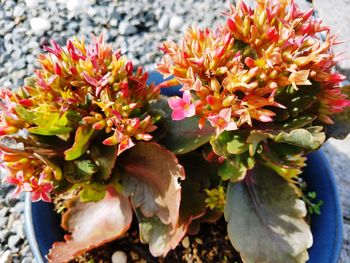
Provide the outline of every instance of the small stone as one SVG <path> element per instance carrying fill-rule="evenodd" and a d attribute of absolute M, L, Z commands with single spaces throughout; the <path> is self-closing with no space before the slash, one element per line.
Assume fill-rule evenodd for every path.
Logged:
<path fill-rule="evenodd" d="M 3 227 L 8 223 L 8 218 L 7 217 L 3 217 L 1 218 L 0 219 L 0 226 Z"/>
<path fill-rule="evenodd" d="M 125 35 L 131 35 L 137 32 L 137 28 L 128 22 L 126 21 L 122 21 L 119 25 L 119 30 L 120 34 Z"/>
<path fill-rule="evenodd" d="M 115 252 L 114 252 L 111 259 L 112 261 L 112 263 L 127 263 L 127 256 L 125 252 L 121 251 L 117 251 Z"/>
<path fill-rule="evenodd" d="M 24 211 L 25 203 L 23 202 L 18 202 L 15 206 L 10 209 L 12 211 L 10 212 L 15 212 L 19 214 L 20 214 Z M 25 76 L 20 76 L 23 77 Z"/>
<path fill-rule="evenodd" d="M 10 250 L 6 250 L 1 256 L 0 258 L 0 262 L 3 263 L 12 263 L 12 256 Z"/>
<path fill-rule="evenodd" d="M 187 247 L 188 249 L 190 245 L 190 241 L 188 236 L 186 236 L 182 241 L 181 243 L 183 247 L 187 249 Z"/>
<path fill-rule="evenodd" d="M 14 69 L 19 70 L 25 68 L 26 64 L 26 62 L 25 58 L 20 58 L 22 59 L 14 60 L 13 63 Z"/>
<path fill-rule="evenodd" d="M 70 0 L 66 2 L 66 8 L 70 11 L 76 12 L 77 11 L 81 8 L 82 1 L 80 0 Z"/>
<path fill-rule="evenodd" d="M 22 263 L 32 263 L 32 259 L 29 257 L 24 257 L 21 262 Z"/>
<path fill-rule="evenodd" d="M 39 2 L 39 0 L 25 0 L 25 4 L 26 4 L 28 8 L 34 8 L 38 6 Z"/>
<path fill-rule="evenodd" d="M 18 247 L 16 247 L 22 240 L 19 236 L 15 235 L 11 235 L 8 239 L 8 245 L 10 249 L 15 249 Z"/>
<path fill-rule="evenodd" d="M 0 231 L 0 243 L 6 243 L 7 240 L 11 233 L 10 232 L 8 229 L 4 229 Z"/>
<path fill-rule="evenodd" d="M 31 253 L 31 251 L 29 245 L 24 245 L 20 251 L 19 253 L 22 255 L 27 255 Z"/>
<path fill-rule="evenodd" d="M 173 16 L 170 20 L 169 24 L 169 28 L 174 31 L 178 30 L 182 27 L 183 23 L 183 18 L 179 16 Z"/>
<path fill-rule="evenodd" d="M 0 218 L 2 218 L 8 215 L 9 211 L 9 208 L 8 207 L 4 207 L 0 209 Z"/>
<path fill-rule="evenodd" d="M 118 25 L 118 20 L 116 18 L 112 18 L 109 22 L 110 26 L 115 27 L 119 26 Z"/>
<path fill-rule="evenodd" d="M 49 20 L 45 18 L 41 17 L 33 17 L 35 18 L 31 18 L 29 22 L 30 24 L 30 26 L 34 34 L 38 35 L 42 35 L 45 31 L 47 31 L 51 28 L 51 24 Z"/>
<path fill-rule="evenodd" d="M 23 227 L 23 223 L 22 225 L 21 221 L 16 221 L 13 225 L 11 229 L 13 233 L 14 233 L 19 237 L 23 239 L 25 238 L 24 230 Z"/>
<path fill-rule="evenodd" d="M 13 11 L 13 16 L 15 17 L 19 17 L 23 15 L 25 11 L 25 10 L 24 6 L 20 5 L 16 5 Z"/>
<path fill-rule="evenodd" d="M 167 28 L 169 24 L 170 19 L 169 16 L 165 15 L 164 15 L 159 19 L 158 24 L 158 28 L 161 30 L 163 30 L 167 29 Z"/>
<path fill-rule="evenodd" d="M 202 245 L 203 243 L 202 239 L 198 238 L 195 239 L 195 240 L 197 244 Z"/>

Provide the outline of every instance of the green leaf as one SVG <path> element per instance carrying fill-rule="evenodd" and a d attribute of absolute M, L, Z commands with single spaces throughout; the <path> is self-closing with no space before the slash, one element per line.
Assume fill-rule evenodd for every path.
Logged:
<path fill-rule="evenodd" d="M 67 180 L 72 183 L 77 183 L 86 181 L 90 180 L 93 174 L 96 173 L 98 169 L 96 165 L 90 160 L 76 160 L 72 161 L 69 161 L 64 163 L 64 175 Z"/>
<path fill-rule="evenodd" d="M 72 160 L 79 158 L 81 156 L 86 152 L 90 145 L 90 143 L 93 137 L 95 131 L 90 125 L 88 126 L 81 126 L 77 129 L 73 146 L 69 149 L 65 151 L 65 160 L 69 161 Z"/>
<path fill-rule="evenodd" d="M 34 87 L 35 87 L 36 79 L 36 77 L 34 76 L 30 76 L 32 77 L 28 77 L 24 79 L 24 82 L 25 86 Z"/>
<path fill-rule="evenodd" d="M 144 217 L 140 211 L 136 210 L 136 214 L 139 222 L 139 229 L 140 241 L 145 244 L 149 244 L 149 249 L 151 253 L 154 257 L 158 257 L 162 256 L 165 257 L 170 250 L 176 248 L 179 243 L 186 233 L 188 228 L 183 225 L 177 225 L 175 228 L 170 225 L 172 224 L 164 224 L 156 216 L 150 217 Z"/>
<path fill-rule="evenodd" d="M 70 127 L 50 127 L 52 128 L 44 127 L 31 127 L 33 128 L 29 128 L 28 131 L 33 134 L 48 136 L 60 135 L 61 134 L 66 134 L 72 131 L 72 128 Z"/>
<path fill-rule="evenodd" d="M 65 242 L 55 242 L 49 253 L 48 258 L 48 262 L 69 262 L 83 253 L 120 237 L 128 230 L 131 224 L 133 214 L 131 206 L 127 197 L 115 191 L 114 187 L 108 187 L 105 197 L 101 200 L 97 202 L 81 202 L 79 197 L 75 197 L 68 202 L 68 209 L 62 217 L 62 227 L 71 233 L 71 235 L 65 234 Z"/>
<path fill-rule="evenodd" d="M 32 123 L 34 118 L 34 114 L 26 109 L 22 106 L 21 105 L 17 105 L 15 108 L 16 113 L 24 120 L 29 123 Z"/>
<path fill-rule="evenodd" d="M 210 140 L 210 143 L 214 152 L 218 155 L 221 156 L 226 157 L 232 155 L 228 152 L 227 148 L 227 144 L 231 141 L 233 137 L 233 133 L 231 132 L 225 131 L 220 134 L 220 135 L 216 137 L 212 137 Z"/>
<path fill-rule="evenodd" d="M 180 216 L 187 221 L 191 221 L 205 214 L 206 210 L 205 200 L 207 196 L 205 192 L 205 189 L 211 188 L 213 183 L 210 181 L 213 176 L 217 177 L 217 169 L 212 165 L 203 159 L 202 155 L 198 153 L 190 153 L 192 154 L 181 155 L 179 158 L 180 164 L 184 167 L 186 175 L 186 179 L 181 182 L 182 192 L 181 190 L 181 195 Z"/>
<path fill-rule="evenodd" d="M 249 146 L 249 145 L 246 141 L 246 136 L 242 136 L 241 134 L 236 134 L 234 135 L 233 136 L 233 140 L 228 143 L 227 146 L 227 151 L 232 154 L 240 154 L 248 150 Z"/>
<path fill-rule="evenodd" d="M 247 169 L 244 165 L 240 160 L 231 159 L 227 159 L 219 168 L 218 173 L 222 180 L 227 181 L 225 180 L 230 180 L 231 182 L 235 182 L 243 179 L 247 173 Z"/>
<path fill-rule="evenodd" d="M 287 182 L 281 177 L 268 168 L 261 166 L 257 166 L 245 181 L 240 183 L 230 183 L 226 194 L 227 200 L 224 214 L 225 218 L 228 223 L 228 232 L 230 240 L 234 247 L 240 254 L 244 262 L 289 263 L 305 262 L 308 258 L 307 249 L 311 247 L 312 243 L 312 234 L 309 227 L 304 219 L 307 213 L 305 203 L 299 197 L 295 189 L 294 185 Z"/>
<path fill-rule="evenodd" d="M 302 128 L 312 123 L 317 117 L 316 115 L 305 115 L 303 116 L 298 116 L 294 118 L 289 119 L 288 121 L 284 122 L 283 123 L 281 128 L 284 130 L 289 130 L 293 129 Z"/>
<path fill-rule="evenodd" d="M 160 123 L 166 131 L 164 138 L 159 142 L 162 144 L 169 150 L 177 154 L 184 154 L 190 152 L 207 143 L 211 137 L 215 134 L 215 129 L 208 123 L 200 130 L 198 126 L 199 118 L 195 116 L 190 118 L 186 118 L 180 121 L 173 121 L 171 117 L 171 110 L 168 105 L 166 97 L 161 97 L 163 98 L 150 106 L 152 107 L 151 111 L 155 112 L 161 115 L 162 119 Z"/>
<path fill-rule="evenodd" d="M 308 109 L 316 102 L 317 98 L 316 96 L 308 95 L 303 95 L 305 96 L 295 97 L 293 98 L 288 105 L 288 111 L 289 109 L 292 115 L 292 116 L 296 116 L 300 113 Z"/>
<path fill-rule="evenodd" d="M 101 144 L 92 144 L 90 148 L 90 156 L 91 158 L 98 167 L 98 170 L 95 176 L 99 179 L 103 180 L 107 180 L 110 176 L 112 172 L 113 167 L 114 168 L 117 157 L 118 150 L 118 146 L 109 146 Z"/>
<path fill-rule="evenodd" d="M 325 136 L 323 132 L 319 132 L 319 129 L 315 129 L 313 128 L 311 129 L 296 129 L 289 132 L 282 132 L 277 135 L 274 140 L 277 142 L 281 142 L 290 144 L 304 148 L 308 150 L 315 150 L 319 148 L 325 140 Z"/>
<path fill-rule="evenodd" d="M 83 202 L 97 202 L 103 199 L 106 193 L 106 186 L 102 184 L 94 183 L 89 183 L 91 184 L 86 184 L 80 192 L 79 194 L 80 196 L 80 200 Z"/>

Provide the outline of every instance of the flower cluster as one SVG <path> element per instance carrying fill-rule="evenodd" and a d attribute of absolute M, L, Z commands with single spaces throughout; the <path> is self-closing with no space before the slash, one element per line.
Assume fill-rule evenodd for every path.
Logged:
<path fill-rule="evenodd" d="M 0 95 L 0 106 L 1 110 L 0 123 L 0 136 L 12 135 L 23 129 L 27 130 L 31 136 L 42 136 L 50 137 L 55 136 L 62 140 L 61 144 L 65 144 L 61 152 L 54 143 L 50 146 L 58 156 L 78 144 L 81 139 L 77 134 L 83 130 L 91 137 L 99 135 L 103 144 L 110 146 L 117 146 L 117 155 L 132 147 L 137 140 L 148 141 L 152 139 L 150 133 L 156 129 L 155 119 L 148 114 L 145 109 L 148 103 L 158 97 L 160 90 L 153 84 L 147 85 L 148 73 L 139 68 L 134 71 L 133 63 L 122 56 L 120 51 L 114 52 L 110 46 L 104 43 L 102 36 L 93 39 L 93 43 L 86 46 L 83 39 L 68 40 L 65 48 L 61 47 L 54 40 L 51 47 L 45 47 L 47 54 L 42 54 L 37 58 L 42 67 L 36 71 L 34 76 L 26 80 L 26 85 L 15 92 L 7 89 L 2 89 Z M 52 177 L 47 175 L 50 165 L 31 153 L 10 153 L 3 150 L 1 154 L 5 166 L 9 168 L 10 174 L 5 181 L 17 185 L 17 192 L 26 191 L 35 192 L 40 185 L 47 193 L 52 190 Z M 47 196 L 41 199 L 50 200 Z"/>
<path fill-rule="evenodd" d="M 225 130 L 233 130 L 239 127 L 254 127 L 254 123 L 275 121 L 277 112 L 284 110 L 288 111 L 290 115 L 296 115 L 305 110 L 317 116 L 319 120 L 327 124 L 332 124 L 331 114 L 350 106 L 350 102 L 340 90 L 339 83 L 344 80 L 344 76 L 333 70 L 338 58 L 332 51 L 332 46 L 338 43 L 335 36 L 331 35 L 328 27 L 323 26 L 321 22 L 312 17 L 313 10 L 300 11 L 294 2 L 286 1 L 257 1 L 257 6 L 254 10 L 239 0 L 236 8 L 230 4 L 230 11 L 227 15 L 227 23 L 217 28 L 213 31 L 209 29 L 190 28 L 186 33 L 183 40 L 180 44 L 165 42 L 161 49 L 166 53 L 157 70 L 165 76 L 173 75 L 183 87 L 186 103 L 182 102 L 180 98 L 169 102 L 169 106 L 174 110 L 174 120 L 197 115 L 201 117 L 198 127 L 202 127 L 207 119 L 219 134 Z M 298 91 L 300 95 L 299 102 L 291 103 L 287 100 L 283 100 L 281 93 L 287 93 Z M 325 41 L 320 40 L 320 33 L 325 34 Z"/>
<path fill-rule="evenodd" d="M 103 144 L 110 145 L 121 144 L 120 152 L 125 149 L 125 145 L 132 146 L 132 137 L 138 140 L 148 140 L 152 138 L 148 133 L 155 129 L 150 116 L 142 112 L 142 108 L 151 100 L 157 98 L 160 90 L 153 85 L 147 85 L 148 73 L 144 73 L 139 67 L 134 75 L 133 70 L 133 64 L 120 54 L 120 50 L 114 54 L 111 46 L 104 44 L 102 36 L 96 38 L 93 44 L 86 47 L 83 40 L 67 40 L 67 51 L 52 40 L 52 47 L 45 47 L 50 54 L 40 54 L 39 59 L 42 68 L 36 71 L 36 76 L 15 94 L 8 90 L 2 92 L 2 98 L 6 102 L 3 106 L 5 114 L 2 118 L 2 134 L 8 134 L 16 132 L 26 126 L 30 132 L 41 134 L 45 128 L 47 133 L 58 134 L 65 134 L 83 124 L 91 124 L 95 130 L 104 130 L 108 134 L 113 134 L 105 140 Z"/>

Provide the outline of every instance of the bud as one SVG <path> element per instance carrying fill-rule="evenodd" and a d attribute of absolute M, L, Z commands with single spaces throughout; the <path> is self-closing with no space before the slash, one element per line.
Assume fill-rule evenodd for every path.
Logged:
<path fill-rule="evenodd" d="M 214 77 L 211 80 L 211 81 L 210 85 L 212 90 L 216 93 L 220 93 L 221 85 L 218 80 Z"/>

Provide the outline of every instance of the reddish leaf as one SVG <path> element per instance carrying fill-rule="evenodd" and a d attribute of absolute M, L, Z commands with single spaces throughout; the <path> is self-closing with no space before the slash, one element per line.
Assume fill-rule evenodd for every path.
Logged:
<path fill-rule="evenodd" d="M 179 212 L 181 197 L 181 187 L 178 181 L 180 179 L 184 179 L 185 175 L 183 167 L 179 164 L 175 155 L 169 151 L 157 144 L 152 142 L 140 142 L 122 155 L 120 162 L 122 166 L 122 183 L 125 188 L 126 192 L 130 193 L 133 206 L 140 209 L 142 213 L 145 217 L 150 217 L 157 216 L 164 225 L 170 224 L 175 228 L 179 218 Z"/>
<path fill-rule="evenodd" d="M 69 208 L 62 218 L 62 227 L 73 234 L 65 236 L 66 242 L 55 242 L 48 256 L 49 262 L 58 263 L 67 262 L 87 251 L 92 249 L 112 240 L 116 239 L 125 233 L 131 225 L 132 217 L 132 210 L 128 198 L 118 192 L 112 187 L 109 186 L 104 199 L 98 202 L 94 202 L 84 203 L 80 201 L 78 196 L 71 200 L 68 206 Z"/>

